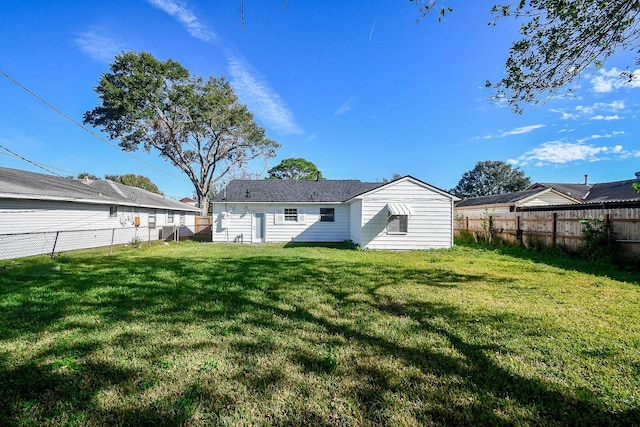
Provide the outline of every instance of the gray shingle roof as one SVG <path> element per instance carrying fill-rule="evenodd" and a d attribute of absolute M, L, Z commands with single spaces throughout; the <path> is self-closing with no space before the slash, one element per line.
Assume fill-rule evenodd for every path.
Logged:
<path fill-rule="evenodd" d="M 455 204 L 458 207 L 481 206 L 484 205 L 498 205 L 515 203 L 526 198 L 541 192 L 541 189 L 532 189 L 497 195 L 486 196 L 470 198 L 461 201 Z"/>
<path fill-rule="evenodd" d="M 466 199 L 457 203 L 456 206 L 463 207 L 515 203 L 525 198 L 550 188 L 567 195 L 584 203 L 615 202 L 624 201 L 640 201 L 640 193 L 636 193 L 631 185 L 638 180 L 625 180 L 618 181 L 585 185 L 583 184 L 537 183 L 532 185 L 527 190 L 499 195 L 479 197 Z"/>
<path fill-rule="evenodd" d="M 585 203 L 605 202 L 614 201 L 623 201 L 640 200 L 640 194 L 633 189 L 632 184 L 638 180 L 624 180 L 604 183 L 593 184 L 591 190 L 584 199 Z"/>
<path fill-rule="evenodd" d="M 344 202 L 369 191 L 384 185 L 386 183 L 372 182 L 362 182 L 357 180 L 235 180 L 226 185 L 226 190 L 220 191 L 214 198 L 214 202 L 313 202 Z"/>
<path fill-rule="evenodd" d="M 86 180 L 70 179 L 13 169 L 0 167 L 0 198 L 10 198 L 71 201 L 105 204 L 112 204 L 189 211 L 195 211 L 194 207 L 166 197 L 136 187 L 132 187 L 106 180 Z"/>
<path fill-rule="evenodd" d="M 589 192 L 593 186 L 593 184 L 575 184 L 553 183 L 535 183 L 526 189 L 543 188 L 552 188 L 557 191 L 575 199 L 580 200 L 584 199 Z"/>

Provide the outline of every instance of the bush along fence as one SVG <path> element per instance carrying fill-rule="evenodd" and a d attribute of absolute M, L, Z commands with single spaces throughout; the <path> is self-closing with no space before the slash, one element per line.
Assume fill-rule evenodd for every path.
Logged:
<path fill-rule="evenodd" d="M 193 234 L 187 227 L 169 226 L 156 228 L 142 227 L 127 227 L 108 229 L 71 230 L 43 232 L 6 234 L 0 235 L 0 259 L 11 259 L 39 255 L 48 255 L 52 257 L 56 254 L 74 250 L 104 247 L 108 247 L 111 254 L 115 245 L 129 244 L 135 247 L 157 240 L 178 240 Z"/>
<path fill-rule="evenodd" d="M 454 228 L 456 234 L 467 233 L 473 235 L 476 240 L 484 240 L 491 242 L 497 239 L 504 242 L 532 247 L 560 247 L 570 252 L 579 252 L 589 257 L 590 253 L 596 257 L 602 258 L 598 252 L 609 252 L 609 255 L 624 258 L 640 258 L 640 202 L 611 202 L 606 203 L 535 207 L 520 207 L 511 212 L 494 212 L 489 208 L 477 216 L 456 215 Z"/>

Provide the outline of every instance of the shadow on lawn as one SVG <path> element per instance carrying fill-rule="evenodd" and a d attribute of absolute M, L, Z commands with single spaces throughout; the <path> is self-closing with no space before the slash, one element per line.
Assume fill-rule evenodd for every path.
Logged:
<path fill-rule="evenodd" d="M 528 248 L 520 246 L 505 244 L 496 245 L 485 243 L 478 243 L 461 240 L 457 240 L 456 246 L 466 247 L 475 249 L 493 251 L 505 255 L 520 259 L 529 260 L 537 263 L 544 264 L 569 271 L 577 271 L 596 276 L 611 278 L 615 280 L 624 281 L 640 285 L 640 270 L 636 269 L 627 271 L 618 265 L 606 263 L 601 261 L 597 262 L 588 261 L 562 251 L 560 248 L 554 249 L 547 248 L 540 249 Z M 629 265 L 633 265 L 630 260 Z"/>
<path fill-rule="evenodd" d="M 399 402 L 417 423 L 448 425 L 584 425 L 631 425 L 640 422 L 638 408 L 624 412 L 610 412 L 592 403 L 598 399 L 583 389 L 580 399 L 566 396 L 545 383 L 508 372 L 486 354 L 501 350 L 499 344 L 475 344 L 468 338 L 478 324 L 501 328 L 513 321 L 493 314 L 471 316 L 454 306 L 434 302 L 397 300 L 379 293 L 380 288 L 409 281 L 429 292 L 429 288 L 451 288 L 486 278 L 436 268 L 412 269 L 376 266 L 360 259 L 345 263 L 305 257 L 289 258 L 254 254 L 247 257 L 171 259 L 156 257 L 84 259 L 76 264 L 72 262 L 57 273 L 39 269 L 9 271 L 0 281 L 4 303 L 0 318 L 2 340 L 53 340 L 47 348 L 33 351 L 27 359 L 13 359 L 4 347 L 0 357 L 0 421 L 6 425 L 48 421 L 54 424 L 82 424 L 89 420 L 97 424 L 206 424 L 207 419 L 191 419 L 196 410 L 208 414 L 208 421 L 232 419 L 243 405 L 255 405 L 246 411 L 256 417 L 255 424 L 319 425 L 396 423 L 388 409 Z M 169 342 L 149 348 L 150 335 L 125 331 L 112 340 L 81 337 L 95 331 L 141 321 L 178 336 L 192 324 L 206 325 L 217 343 L 229 342 L 229 363 L 242 367 L 226 378 L 214 377 L 215 365 L 172 394 L 147 402 L 143 396 L 158 383 L 147 372 L 114 358 L 98 363 L 91 355 L 106 349 L 123 357 L 134 349 L 153 366 L 171 365 L 167 355 L 181 355 L 203 348 L 215 353 L 214 345 L 205 341 L 184 347 Z M 409 320 L 411 337 L 434 336 L 447 343 L 458 357 L 434 347 L 405 345 L 401 338 L 373 332 L 366 320 L 375 314 L 376 318 Z M 314 390 L 322 380 L 335 385 L 336 400 L 351 401 L 352 414 L 332 412 L 328 402 L 304 405 L 305 400 L 319 399 Z M 285 365 L 251 365 L 258 357 L 267 358 L 286 345 L 271 337 L 293 335 Z M 316 378 L 316 382 L 290 385 L 289 374 L 296 369 Z M 96 403 L 117 389 L 116 399 L 135 402 L 108 406 Z M 364 356 L 347 360 L 341 359 L 341 347 L 359 348 Z M 277 395 L 295 395 L 279 412 L 270 406 Z M 234 388 L 252 390 L 253 403 L 234 393 Z M 73 318 L 91 312 L 99 321 L 81 323 Z M 533 317 L 521 320 L 533 332 L 541 321 Z M 334 315 L 318 315 L 319 306 L 328 306 Z M 509 400 L 521 413 L 509 413 Z M 321 338 L 310 338 L 309 330 L 317 331 Z M 425 386 L 424 377 L 432 378 L 433 384 Z M 228 387 L 217 386 L 217 381 L 226 381 Z M 386 365 L 401 366 L 398 372 Z"/>

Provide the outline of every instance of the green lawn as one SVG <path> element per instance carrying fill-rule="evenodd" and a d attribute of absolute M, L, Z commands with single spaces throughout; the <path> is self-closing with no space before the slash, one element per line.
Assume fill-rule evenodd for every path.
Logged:
<path fill-rule="evenodd" d="M 37 258 L 0 262 L 0 425 L 554 425 L 640 425 L 640 275 L 605 270 L 557 255 L 539 258 L 537 253 L 460 246 L 448 251 L 366 252 L 327 247 L 284 245 L 230 245 L 183 243 L 121 252 L 110 257 L 102 250 L 65 254 L 54 259 Z"/>

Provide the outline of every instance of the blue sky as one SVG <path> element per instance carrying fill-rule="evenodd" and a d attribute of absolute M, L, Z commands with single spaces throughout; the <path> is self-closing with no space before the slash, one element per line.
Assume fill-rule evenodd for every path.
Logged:
<path fill-rule="evenodd" d="M 635 63 L 629 54 L 619 53 L 594 74 L 582 77 L 573 99 L 551 99 L 541 105 L 526 107 L 522 115 L 513 114 L 508 106 L 491 104 L 484 82 L 500 80 L 511 41 L 516 40 L 519 21 L 505 20 L 489 27 L 491 1 L 449 2 L 455 9 L 439 24 L 434 15 L 417 24 L 418 8 L 409 0 L 324 2 L 295 0 L 264 2 L 245 0 L 243 27 L 240 0 L 152 0 L 96 2 L 76 1 L 31 1 L 6 4 L 0 17 L 0 70 L 57 109 L 60 114 L 0 74 L 0 166 L 47 173 L 18 155 L 63 176 L 83 172 L 96 175 L 133 173 L 148 176 L 165 194 L 178 198 L 194 195 L 191 183 L 176 169 L 155 154 L 121 152 L 116 141 L 104 141 L 78 126 L 84 113 L 99 103 L 93 89 L 115 55 L 122 51 L 148 51 L 161 60 L 175 59 L 197 76 L 225 76 L 271 138 L 282 144 L 276 158 L 251 165 L 260 174 L 287 157 L 303 157 L 315 163 L 327 178 L 372 181 L 407 173 L 446 190 L 455 186 L 463 173 L 482 160 L 503 160 L 519 167 L 535 182 L 581 183 L 587 173 L 591 183 L 633 178 L 640 165 L 640 127 L 638 123 L 640 81 L 622 86 L 616 72 Z"/>

